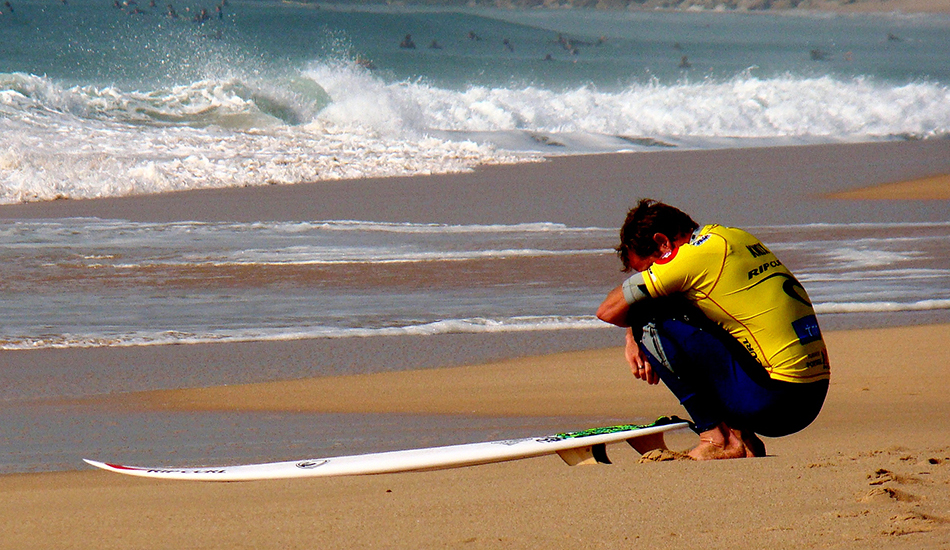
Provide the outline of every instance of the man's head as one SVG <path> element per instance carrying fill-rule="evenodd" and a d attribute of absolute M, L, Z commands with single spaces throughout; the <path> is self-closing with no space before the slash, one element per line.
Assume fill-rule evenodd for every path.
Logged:
<path fill-rule="evenodd" d="M 620 232 L 621 244 L 615 249 L 624 266 L 624 271 L 636 270 L 641 271 L 650 265 L 662 254 L 669 251 L 675 242 L 687 238 L 699 225 L 688 215 L 676 208 L 651 199 L 641 199 L 636 206 L 629 211 Z"/>

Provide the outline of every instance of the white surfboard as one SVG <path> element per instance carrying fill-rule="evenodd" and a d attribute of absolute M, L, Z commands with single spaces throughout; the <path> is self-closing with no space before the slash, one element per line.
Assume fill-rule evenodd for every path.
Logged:
<path fill-rule="evenodd" d="M 687 422 L 675 417 L 669 418 L 663 417 L 651 425 L 620 425 L 537 437 L 347 456 L 258 464 L 217 467 L 154 468 L 113 464 L 84 459 L 90 465 L 110 471 L 133 476 L 173 480 L 218 481 L 240 481 L 293 478 L 375 474 L 444 469 L 508 461 L 556 453 L 568 464 L 609 463 L 605 449 L 607 444 L 625 441 L 641 452 L 662 446 L 663 432 L 688 426 Z"/>

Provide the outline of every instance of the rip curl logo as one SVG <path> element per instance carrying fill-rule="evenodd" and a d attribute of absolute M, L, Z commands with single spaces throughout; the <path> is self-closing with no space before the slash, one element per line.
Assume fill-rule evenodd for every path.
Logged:
<path fill-rule="evenodd" d="M 783 265 L 780 261 L 776 260 L 770 261 L 772 262 L 767 262 L 756 268 L 749 271 L 748 274 L 748 279 L 752 279 L 757 276 L 765 273 L 771 269 L 777 268 Z"/>
<path fill-rule="evenodd" d="M 799 281 L 789 274 L 783 273 L 775 273 L 751 285 L 757 286 L 769 280 L 776 278 L 784 279 L 782 285 L 782 289 L 785 294 L 791 298 L 807 306 L 811 307 L 812 305 L 804 288 Z"/>
<path fill-rule="evenodd" d="M 311 469 L 316 468 L 325 464 L 329 461 L 326 460 L 307 460 L 296 463 L 296 467 L 302 469 Z"/>

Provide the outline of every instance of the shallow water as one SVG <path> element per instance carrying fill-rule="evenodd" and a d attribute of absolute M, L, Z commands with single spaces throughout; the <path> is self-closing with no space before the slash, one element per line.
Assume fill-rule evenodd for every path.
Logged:
<path fill-rule="evenodd" d="M 593 314 L 611 282 L 603 275 L 617 271 L 613 251 L 616 229 L 576 228 L 550 223 L 503 225 L 456 225 L 358 222 L 242 223 L 143 223 L 89 219 L 0 221 L 0 308 L 4 312 L 0 348 L 86 347 L 467 333 L 494 333 L 602 328 Z M 796 273 L 808 291 L 819 314 L 950 310 L 950 223 L 909 223 L 905 224 L 814 224 L 754 229 Z"/>

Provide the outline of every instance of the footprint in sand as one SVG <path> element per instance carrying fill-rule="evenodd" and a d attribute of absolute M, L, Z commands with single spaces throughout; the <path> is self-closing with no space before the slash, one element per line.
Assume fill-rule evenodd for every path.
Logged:
<path fill-rule="evenodd" d="M 919 498 L 909 493 L 896 489 L 888 487 L 875 487 L 868 492 L 861 500 L 863 502 L 885 502 L 891 500 L 902 502 L 917 502 Z"/>
<path fill-rule="evenodd" d="M 949 483 L 944 466 L 950 465 L 950 460 L 944 457 L 947 450 L 943 449 L 939 455 L 935 453 L 926 458 L 919 458 L 900 449 L 900 455 L 891 459 L 891 464 L 896 465 L 897 472 L 884 468 L 879 468 L 867 474 L 866 479 L 871 488 L 859 501 L 867 503 L 877 503 L 872 508 L 883 507 L 899 514 L 889 516 L 882 534 L 886 536 L 900 536 L 915 533 L 921 533 L 950 528 L 950 519 L 927 513 L 924 508 L 939 507 L 944 498 L 939 496 L 943 491 L 935 491 L 940 484 Z M 905 490 L 908 485 L 916 486 L 915 494 Z M 900 470 L 912 469 L 912 473 L 900 473 Z"/>
<path fill-rule="evenodd" d="M 884 468 L 881 468 L 872 473 L 867 475 L 870 485 L 882 485 L 891 482 L 902 484 L 912 484 L 923 483 L 923 480 L 917 477 L 906 475 L 897 474 Z"/>
<path fill-rule="evenodd" d="M 948 521 L 944 519 L 917 512 L 910 512 L 894 516 L 890 518 L 892 528 L 885 531 L 885 535 L 892 535 L 896 536 L 916 533 L 929 532 L 947 526 Z"/>

